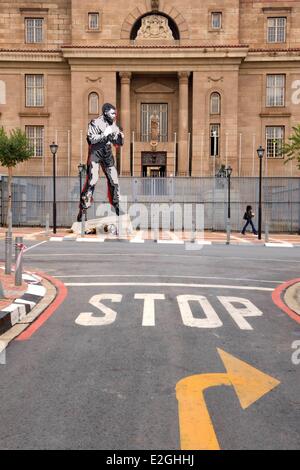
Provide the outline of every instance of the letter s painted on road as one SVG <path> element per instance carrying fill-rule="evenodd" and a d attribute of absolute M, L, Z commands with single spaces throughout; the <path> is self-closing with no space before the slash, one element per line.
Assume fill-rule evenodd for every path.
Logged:
<path fill-rule="evenodd" d="M 97 316 L 91 312 L 85 312 L 80 314 L 75 321 L 76 324 L 83 326 L 102 326 L 112 324 L 116 320 L 117 312 L 104 305 L 101 301 L 107 299 L 113 302 L 121 302 L 122 298 L 122 294 L 102 294 L 98 295 L 94 295 L 88 302 L 106 315 L 102 316 Z"/>
<path fill-rule="evenodd" d="M 291 359 L 293 364 L 295 365 L 299 365 L 300 363 L 300 340 L 299 340 L 292 342 L 292 349 L 296 349 L 296 351 L 292 354 L 292 358 Z"/>

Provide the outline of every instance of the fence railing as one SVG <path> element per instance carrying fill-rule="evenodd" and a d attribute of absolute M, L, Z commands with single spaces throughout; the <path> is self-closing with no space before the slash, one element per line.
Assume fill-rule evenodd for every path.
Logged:
<path fill-rule="evenodd" d="M 227 178 L 162 178 L 122 177 L 120 180 L 121 194 L 127 198 L 128 208 L 133 204 L 144 204 L 148 210 L 150 223 L 151 204 L 155 203 L 174 204 L 204 204 L 205 229 L 218 230 L 225 230 L 227 213 Z M 287 232 L 298 232 L 300 227 L 300 178 L 277 178 L 263 178 L 263 227 L 267 221 L 270 231 Z M 51 177 L 13 177 L 13 226 L 45 226 L 47 214 L 50 214 L 50 226 L 52 222 L 53 183 Z M 240 230 L 246 205 L 250 204 L 257 215 L 259 187 L 259 178 L 244 178 L 231 178 L 231 222 L 233 230 Z M 79 198 L 79 178 L 73 177 L 57 177 L 56 181 L 57 189 L 57 225 L 63 227 L 71 226 L 77 217 Z M 98 206 L 107 202 L 107 194 L 106 181 L 101 177 L 95 191 L 95 202 L 88 212 L 89 219 L 95 218 Z M 0 189 L 1 207 L 0 216 L 3 225 L 7 210 L 7 178 L 2 176 Z"/>

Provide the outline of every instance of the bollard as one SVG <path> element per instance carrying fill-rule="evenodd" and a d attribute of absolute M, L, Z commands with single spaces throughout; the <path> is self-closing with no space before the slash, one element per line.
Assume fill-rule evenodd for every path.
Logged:
<path fill-rule="evenodd" d="M 230 241 L 231 229 L 230 219 L 228 219 L 227 222 L 226 230 L 227 232 L 227 239 L 226 244 L 229 245 L 230 245 Z"/>
<path fill-rule="evenodd" d="M 268 243 L 269 241 L 269 226 L 267 222 L 265 225 L 265 243 Z"/>
<path fill-rule="evenodd" d="M 50 226 L 50 217 L 49 212 L 46 216 L 46 221 L 45 232 L 47 237 L 49 236 Z"/>
<path fill-rule="evenodd" d="M 12 267 L 11 269 L 12 263 L 12 236 L 10 232 L 8 230 L 5 235 L 5 274 L 10 275 L 11 273 Z"/>
<path fill-rule="evenodd" d="M 85 234 L 85 223 L 87 219 L 87 216 L 86 211 L 82 214 L 81 229 L 81 238 L 84 238 Z"/>
<path fill-rule="evenodd" d="M 22 282 L 23 256 L 24 247 L 23 242 L 23 237 L 16 237 L 15 242 L 15 286 L 22 286 Z"/>
<path fill-rule="evenodd" d="M 10 211 L 9 210 L 7 219 L 8 227 L 8 231 L 12 237 L 12 212 Z"/>

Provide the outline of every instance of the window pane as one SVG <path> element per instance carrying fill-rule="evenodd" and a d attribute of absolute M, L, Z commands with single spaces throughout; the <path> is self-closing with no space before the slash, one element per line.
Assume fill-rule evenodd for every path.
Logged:
<path fill-rule="evenodd" d="M 210 127 L 210 155 L 213 156 L 218 156 L 219 154 L 219 149 L 220 129 L 220 125 L 218 124 L 212 124 Z"/>
<path fill-rule="evenodd" d="M 167 142 L 168 138 L 168 104 L 164 103 L 142 103 L 141 106 L 141 141 L 146 142 L 150 142 L 152 139 L 151 135 L 152 133 L 151 124 L 154 118 L 156 118 L 158 122 L 158 142 Z"/>
<path fill-rule="evenodd" d="M 270 107 L 275 106 L 285 106 L 285 76 L 286 75 L 282 74 L 274 75 L 267 75 L 267 94 L 266 92 L 267 99 L 266 106 Z"/>
<path fill-rule="evenodd" d="M 97 13 L 89 13 L 88 18 L 89 16 L 89 29 L 98 30 L 99 28 L 99 14 Z"/>
<path fill-rule="evenodd" d="M 267 151 L 267 157 L 270 158 L 282 157 L 282 147 L 284 140 L 284 127 L 282 126 L 272 126 L 266 128 Z"/>
<path fill-rule="evenodd" d="M 26 107 L 39 107 L 44 106 L 44 75 L 25 75 L 26 101 Z"/>
<path fill-rule="evenodd" d="M 25 132 L 28 139 L 34 150 L 33 156 L 42 157 L 44 152 L 43 153 L 44 145 L 44 127 L 42 126 L 26 126 L 25 128 Z"/>
<path fill-rule="evenodd" d="M 221 27 L 221 22 L 222 14 L 219 12 L 215 12 L 214 14 L 213 12 L 211 16 L 212 20 L 212 28 L 215 29 L 220 29 Z"/>
<path fill-rule="evenodd" d="M 210 110 L 211 114 L 220 114 L 220 97 L 219 93 L 212 93 L 211 96 L 211 108 Z"/>
<path fill-rule="evenodd" d="M 96 92 L 92 92 L 89 96 L 89 114 L 99 114 L 99 97 L 97 93 Z"/>
<path fill-rule="evenodd" d="M 267 21 L 268 29 L 267 40 L 271 43 L 278 43 L 285 42 L 286 38 L 286 18 L 284 17 L 277 17 L 273 18 L 268 18 L 268 23 Z"/>
<path fill-rule="evenodd" d="M 43 19 L 41 18 L 31 18 L 25 20 L 26 40 L 27 43 L 41 43 L 43 40 Z"/>

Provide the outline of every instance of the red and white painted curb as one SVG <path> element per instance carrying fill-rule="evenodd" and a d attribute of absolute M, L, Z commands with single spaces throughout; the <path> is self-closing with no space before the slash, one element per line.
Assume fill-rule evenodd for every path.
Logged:
<path fill-rule="evenodd" d="M 13 326 L 21 321 L 36 305 L 45 295 L 46 291 L 45 287 L 41 284 L 42 279 L 39 276 L 27 273 L 22 275 L 22 280 L 28 283 L 28 287 L 25 293 L 21 297 L 16 299 L 9 305 L 0 311 L 0 335 L 6 332 Z"/>
<path fill-rule="evenodd" d="M 290 280 L 284 283 L 279 286 L 273 291 L 272 296 L 273 301 L 277 306 L 279 308 L 288 315 L 294 320 L 298 323 L 300 324 L 300 315 L 288 307 L 289 306 L 285 303 L 283 298 L 285 293 L 288 288 L 295 284 L 300 282 L 300 278 L 295 278 L 297 279 Z"/>

